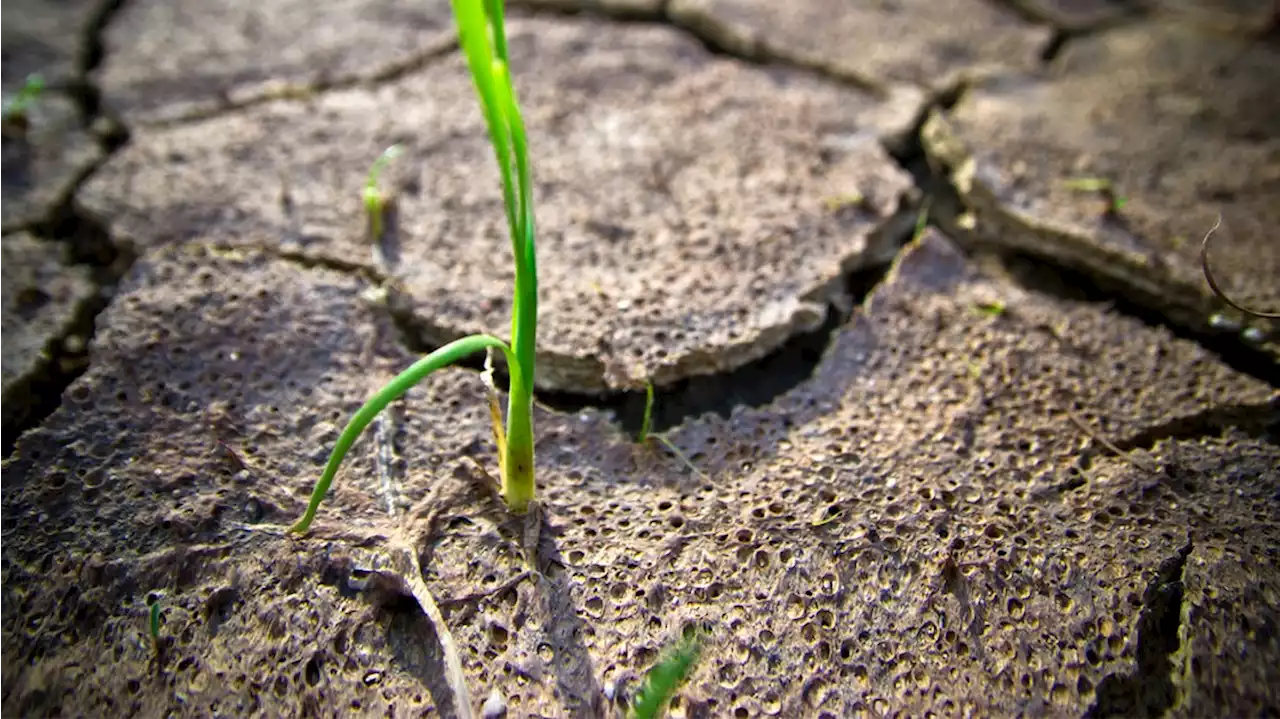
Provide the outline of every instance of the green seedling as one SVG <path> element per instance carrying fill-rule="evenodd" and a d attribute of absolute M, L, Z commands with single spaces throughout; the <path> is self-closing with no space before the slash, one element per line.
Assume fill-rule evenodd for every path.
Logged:
<path fill-rule="evenodd" d="M 913 241 L 918 240 L 923 234 L 927 226 L 929 213 L 931 207 L 932 197 L 928 195 L 923 202 L 916 218 L 912 236 Z"/>
<path fill-rule="evenodd" d="M 689 632 L 648 672 L 645 684 L 635 698 L 630 715 L 631 719 L 652 719 L 661 715 L 671 698 L 692 671 L 701 654 L 701 636 L 696 632 Z"/>
<path fill-rule="evenodd" d="M 981 314 L 991 317 L 998 317 L 1004 314 L 1007 308 L 1003 300 L 998 299 L 990 301 L 978 302 L 973 306 L 974 310 Z"/>
<path fill-rule="evenodd" d="M 849 207 L 859 207 L 863 205 L 865 201 L 864 195 L 856 191 L 832 196 L 824 198 L 823 202 L 829 212 L 836 212 Z"/>
<path fill-rule="evenodd" d="M 652 382 L 646 382 L 646 399 L 641 428 L 639 433 L 638 442 L 642 444 L 647 442 L 650 436 L 652 413 L 655 401 L 655 391 Z"/>
<path fill-rule="evenodd" d="M 366 213 L 369 219 L 370 237 L 375 241 L 382 237 L 384 212 L 387 198 L 378 187 L 379 178 L 391 161 L 403 153 L 403 147 L 397 144 L 389 147 L 373 162 L 368 173 L 362 195 Z"/>
<path fill-rule="evenodd" d="M 667 437 L 663 433 L 652 432 L 652 415 L 655 402 L 655 391 L 651 381 L 646 383 L 646 398 L 641 427 L 637 439 L 637 443 L 643 445 L 648 443 L 650 439 L 655 439 L 665 447 L 695 474 L 702 479 L 706 479 L 706 475 L 698 469 L 688 457 Z"/>
<path fill-rule="evenodd" d="M 1118 214 L 1128 202 L 1126 198 L 1117 193 L 1114 184 L 1106 178 L 1090 177 L 1080 177 L 1064 181 L 1064 186 L 1068 189 L 1084 192 L 1094 192 L 1103 194 L 1109 203 L 1108 212 L 1112 214 Z"/>
<path fill-rule="evenodd" d="M 534 498 L 534 447 L 532 414 L 537 310 L 537 285 L 532 183 L 525 128 L 509 72 L 503 0 L 452 0 L 460 41 L 469 67 L 501 175 L 505 213 L 511 241 L 515 268 L 513 311 L 510 344 L 492 335 L 471 335 L 445 345 L 414 363 L 382 388 L 357 411 L 338 438 L 324 470 L 315 487 L 304 515 L 290 529 L 299 533 L 307 531 L 348 450 L 362 432 L 383 409 L 435 371 L 480 351 L 499 350 L 504 356 L 510 377 L 505 433 L 500 424 L 495 425 L 502 495 L 512 513 L 525 514 Z"/>
<path fill-rule="evenodd" d="M 150 599 L 148 603 L 148 624 L 149 634 L 155 649 L 159 652 L 160 646 L 160 625 L 161 613 L 159 596 Z"/>
<path fill-rule="evenodd" d="M 31 105 L 38 99 L 45 89 L 45 84 L 42 76 L 36 72 L 28 76 L 24 84 L 15 95 L 5 103 L 2 116 L 4 123 L 9 124 L 25 125 L 27 121 L 27 114 Z"/>

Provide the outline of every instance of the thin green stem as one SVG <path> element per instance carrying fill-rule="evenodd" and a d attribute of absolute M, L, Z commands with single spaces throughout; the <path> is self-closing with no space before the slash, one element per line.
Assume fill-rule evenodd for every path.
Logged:
<path fill-rule="evenodd" d="M 512 364 L 519 365 L 519 372 L 512 371 L 507 416 L 506 447 L 501 461 L 503 494 L 509 508 L 517 514 L 524 513 L 534 496 L 532 403 L 535 372 L 536 326 L 538 308 L 534 219 L 531 172 L 525 128 L 509 71 L 503 2 L 499 0 L 453 0 L 453 7 L 459 28 L 459 39 L 471 71 L 499 168 L 515 269 L 513 313 L 511 331 Z"/>
<path fill-rule="evenodd" d="M 366 402 L 349 421 L 332 450 L 323 474 L 314 489 L 304 516 L 291 527 L 290 531 L 304 533 L 308 530 L 346 454 L 363 431 L 382 410 L 432 373 L 475 353 L 491 348 L 501 349 L 511 365 L 511 378 L 513 386 L 519 374 L 519 368 L 514 361 L 510 347 L 500 339 L 489 335 L 472 335 L 452 342 L 423 357 L 398 375 Z"/>
<path fill-rule="evenodd" d="M 650 436 L 652 415 L 655 399 L 655 392 L 652 382 L 646 382 L 646 396 L 641 428 L 639 434 L 638 441 L 642 444 L 646 442 Z"/>

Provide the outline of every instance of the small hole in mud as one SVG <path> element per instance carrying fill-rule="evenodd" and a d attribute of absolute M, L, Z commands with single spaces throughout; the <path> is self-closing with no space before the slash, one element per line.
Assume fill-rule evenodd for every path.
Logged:
<path fill-rule="evenodd" d="M 323 661 L 321 656 L 318 654 L 312 656 L 304 668 L 304 677 L 307 684 L 312 687 L 317 686 L 320 680 Z"/>

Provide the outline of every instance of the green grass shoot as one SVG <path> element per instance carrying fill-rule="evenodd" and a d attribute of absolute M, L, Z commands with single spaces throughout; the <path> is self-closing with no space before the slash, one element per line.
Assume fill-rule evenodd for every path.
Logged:
<path fill-rule="evenodd" d="M 149 634 L 154 647 L 158 650 L 160 645 L 160 622 L 161 618 L 160 601 L 158 596 L 151 598 L 148 604 L 148 624 Z"/>
<path fill-rule="evenodd" d="M 655 391 L 651 381 L 646 383 L 646 395 L 644 411 L 642 418 L 642 422 L 638 438 L 638 442 L 642 444 L 648 441 L 651 432 L 652 420 L 652 415 L 655 399 Z"/>
<path fill-rule="evenodd" d="M 377 241 L 382 236 L 383 226 L 383 217 L 386 201 L 386 197 L 378 187 L 379 178 L 391 161 L 403 153 L 403 147 L 397 144 L 389 147 L 375 159 L 367 175 L 362 197 L 369 223 L 371 240 Z"/>
<path fill-rule="evenodd" d="M 974 310 L 979 313 L 991 317 L 998 317 L 1004 314 L 1007 308 L 1006 304 L 1003 300 L 997 299 L 995 300 L 978 302 L 973 305 Z"/>
<path fill-rule="evenodd" d="M 926 196 L 918 212 L 913 229 L 912 240 L 918 240 L 923 234 L 928 224 L 929 213 L 931 208 L 932 196 Z"/>
<path fill-rule="evenodd" d="M 512 513 L 525 514 L 534 498 L 534 447 L 532 415 L 537 306 L 537 282 L 535 252 L 535 230 L 531 172 L 525 128 L 509 72 L 502 0 L 451 0 L 461 47 L 465 55 L 500 171 L 503 197 L 515 268 L 514 294 L 510 344 L 492 335 L 471 335 L 447 344 L 414 363 L 385 385 L 357 411 L 339 436 L 303 516 L 290 529 L 300 533 L 307 531 L 348 450 L 379 412 L 433 372 L 480 351 L 501 350 L 510 376 L 505 432 L 498 435 L 501 494 Z"/>
<path fill-rule="evenodd" d="M 652 431 L 652 418 L 655 401 L 655 388 L 650 380 L 646 385 L 646 395 L 641 427 L 637 437 L 637 444 L 644 445 L 652 439 L 656 440 L 664 446 L 697 476 L 702 479 L 707 479 L 706 475 L 666 436 L 662 433 Z"/>
<path fill-rule="evenodd" d="M 1118 214 L 1128 202 L 1127 198 L 1120 195 L 1117 191 L 1113 182 L 1109 179 L 1097 177 L 1079 177 L 1066 180 L 1062 184 L 1068 189 L 1084 192 L 1094 192 L 1103 194 L 1108 200 L 1108 212 L 1112 214 Z"/>
<path fill-rule="evenodd" d="M 865 201 L 865 197 L 859 192 L 855 191 L 851 192 L 827 197 L 822 200 L 828 212 L 837 212 L 849 207 L 858 207 L 863 205 Z"/>
<path fill-rule="evenodd" d="M 44 78 L 36 72 L 27 77 L 23 85 L 14 96 L 6 101 L 3 108 L 3 121 L 7 123 L 13 122 L 25 123 L 30 106 L 38 99 L 45 89 Z"/>
<path fill-rule="evenodd" d="M 648 673 L 645 684 L 638 693 L 632 705 L 631 719 L 653 719 L 659 716 L 680 686 L 692 671 L 700 656 L 701 650 L 701 636 L 694 631 L 685 634 L 681 639 Z"/>
<path fill-rule="evenodd" d="M 1109 191 L 1113 188 L 1111 181 L 1105 178 L 1093 177 L 1079 177 L 1069 179 L 1064 181 L 1063 185 L 1068 189 L 1086 192 L 1102 192 Z"/>

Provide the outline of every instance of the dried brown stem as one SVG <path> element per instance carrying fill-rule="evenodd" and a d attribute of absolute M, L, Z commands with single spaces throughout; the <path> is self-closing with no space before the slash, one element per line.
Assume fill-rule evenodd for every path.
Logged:
<path fill-rule="evenodd" d="M 1274 313 L 1262 312 L 1245 308 L 1231 299 L 1221 290 L 1211 272 L 1208 259 L 1208 250 L 1210 239 L 1220 227 L 1222 219 L 1220 214 L 1214 225 L 1205 235 L 1201 245 L 1200 256 L 1203 272 L 1208 283 L 1215 295 L 1228 305 L 1245 314 L 1264 319 L 1280 319 L 1280 313 Z"/>

